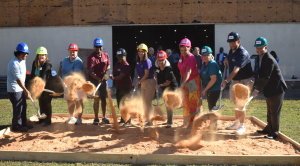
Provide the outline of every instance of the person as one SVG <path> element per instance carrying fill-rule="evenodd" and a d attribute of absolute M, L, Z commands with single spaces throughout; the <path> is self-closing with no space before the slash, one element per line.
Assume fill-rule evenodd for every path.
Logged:
<path fill-rule="evenodd" d="M 171 55 L 173 59 L 173 62 L 169 62 L 171 63 L 171 66 L 172 68 L 177 81 L 178 85 L 180 84 L 180 80 L 181 78 L 179 70 L 177 66 L 178 66 L 178 64 L 180 57 L 178 53 L 177 53 L 175 49 L 172 49 L 172 53 Z"/>
<path fill-rule="evenodd" d="M 220 68 L 221 73 L 224 73 L 224 69 L 225 71 L 225 80 L 227 77 L 227 66 L 225 69 L 224 61 L 225 57 L 226 59 L 228 55 L 225 53 L 224 52 L 224 48 L 222 47 L 220 47 L 219 52 L 216 57 L 216 61 L 218 64 Z"/>
<path fill-rule="evenodd" d="M 274 58 L 277 62 L 278 63 L 279 63 L 279 59 L 275 51 L 271 51 L 270 53 Z"/>
<path fill-rule="evenodd" d="M 173 58 L 172 54 L 171 49 L 167 49 L 166 51 L 167 57 L 168 62 L 172 62 L 171 63 L 174 61 Z"/>
<path fill-rule="evenodd" d="M 179 45 L 180 50 L 181 54 L 180 59 L 178 65 L 179 70 L 181 74 L 181 84 L 183 95 L 183 119 L 183 127 L 188 127 L 189 129 L 192 125 L 195 115 L 199 113 L 201 109 L 201 113 L 202 111 L 202 101 L 199 100 L 201 95 L 201 82 L 200 77 L 198 73 L 197 66 L 197 62 L 193 54 L 190 53 L 191 46 L 191 42 L 189 39 L 185 38 L 183 39 L 182 39 Z M 197 111 L 197 107 L 199 101 L 200 103 L 201 101 L 200 106 Z"/>
<path fill-rule="evenodd" d="M 48 53 L 46 48 L 42 46 L 37 49 L 36 54 L 37 54 L 35 60 L 33 61 L 31 73 L 31 77 L 32 79 L 37 76 L 37 77 L 41 77 L 45 82 L 46 84 L 45 89 L 51 89 L 47 87 L 51 86 L 48 81 L 52 76 L 51 73 L 51 69 L 52 65 L 48 58 Z M 43 127 L 45 127 L 51 125 L 52 109 L 51 103 L 52 99 L 51 93 L 43 91 L 39 98 L 40 114 L 44 113 L 47 117 L 44 119 L 39 119 L 39 121 L 35 123 L 38 124 L 44 123 Z"/>
<path fill-rule="evenodd" d="M 158 45 L 157 48 L 157 49 L 154 54 L 155 55 L 157 55 L 158 52 L 162 50 L 163 50 L 162 45 Z"/>
<path fill-rule="evenodd" d="M 155 64 L 156 58 L 156 54 L 154 54 L 154 49 L 155 48 L 151 47 L 149 49 L 148 57 L 152 64 L 153 67 Z"/>
<path fill-rule="evenodd" d="M 193 55 L 195 56 L 197 63 L 198 72 L 200 75 L 200 73 L 202 66 L 203 62 L 201 56 L 199 47 L 194 47 Z"/>
<path fill-rule="evenodd" d="M 27 110 L 26 97 L 30 99 L 31 93 L 26 89 L 25 85 L 26 73 L 26 60 L 30 52 L 27 44 L 25 43 L 19 43 L 16 48 L 14 52 L 15 57 L 11 59 L 9 63 L 8 62 L 7 73 L 7 88 L 8 96 L 12 105 L 13 109 L 12 128 L 13 131 L 27 132 L 28 130 L 33 128 L 33 126 L 27 124 L 27 119 L 26 108 Z"/>
<path fill-rule="evenodd" d="M 152 105 L 151 107 L 153 96 L 154 98 L 156 83 L 154 76 L 153 69 L 151 61 L 149 60 L 147 56 L 148 48 L 144 43 L 141 43 L 137 49 L 138 54 L 137 59 L 136 69 L 138 74 L 138 77 L 136 81 L 135 89 L 137 89 L 140 83 L 141 85 L 141 89 L 142 97 L 144 102 L 145 110 L 145 126 L 148 126 L 153 125 L 149 122 L 150 118 L 150 114 L 152 110 Z"/>
<path fill-rule="evenodd" d="M 72 74 L 73 73 L 82 73 L 83 71 L 83 64 L 82 60 L 78 57 L 78 53 L 79 49 L 77 45 L 75 43 L 71 43 L 68 48 L 69 54 L 69 56 L 65 58 L 64 59 L 60 65 L 58 76 L 62 76 L 63 79 Z M 67 101 L 68 109 L 70 116 L 70 117 L 65 123 L 78 125 L 82 124 L 82 118 L 81 118 L 83 111 L 83 99 L 85 94 L 84 94 L 83 90 L 77 90 L 77 96 L 79 97 L 74 100 L 71 100 L 69 95 L 65 95 L 69 93 L 66 87 L 64 90 L 64 99 Z M 75 114 L 75 106 L 76 104 L 76 108 L 78 115 L 78 117 L 76 121 Z"/>
<path fill-rule="evenodd" d="M 171 91 L 175 91 L 176 88 L 177 90 L 178 85 L 171 66 L 169 61 L 167 59 L 167 53 L 163 51 L 159 51 L 157 55 L 157 59 L 155 65 L 156 67 L 157 83 L 156 89 L 159 90 L 161 87 L 163 92 L 167 89 Z M 166 106 L 167 114 L 167 124 L 166 128 L 170 128 L 172 126 L 173 122 L 173 109 L 170 107 Z"/>
<path fill-rule="evenodd" d="M 230 50 L 227 58 L 224 59 L 224 64 L 229 64 L 229 76 L 222 82 L 221 86 L 225 89 L 226 85 L 229 81 L 233 80 L 230 86 L 231 93 L 230 97 L 230 101 L 234 103 L 236 108 L 237 106 L 236 100 L 235 98 L 235 94 L 232 88 L 233 85 L 239 83 L 246 85 L 247 85 L 251 82 L 253 74 L 251 64 L 251 60 L 249 54 L 240 43 L 240 38 L 239 34 L 235 32 L 231 32 L 228 36 L 227 42 L 228 42 L 231 49 Z M 245 111 L 241 111 L 235 110 L 235 114 L 236 120 L 232 126 L 228 126 L 226 129 L 231 130 L 235 130 L 234 133 L 239 134 L 243 134 L 246 130 L 244 124 L 246 113 Z M 251 86 L 250 89 L 252 88 Z"/>
<path fill-rule="evenodd" d="M 213 107 L 216 106 L 220 93 L 220 88 L 222 81 L 222 74 L 220 70 L 219 66 L 215 60 L 214 62 L 214 58 L 212 54 L 212 50 L 209 46 L 204 46 L 201 50 L 202 57 L 204 64 L 203 63 L 203 68 L 200 72 L 201 82 L 202 80 L 202 86 L 205 87 L 201 94 L 204 97 L 207 93 L 207 99 L 209 111 L 212 111 Z M 216 120 L 210 123 L 210 129 L 216 129 L 217 125 L 216 126 L 217 121 Z"/>
<path fill-rule="evenodd" d="M 114 67 L 113 71 L 113 75 L 110 76 L 111 79 L 115 81 L 116 93 L 116 97 L 119 110 L 122 105 L 123 107 L 125 103 L 124 102 L 126 96 L 130 93 L 132 85 L 132 80 L 130 74 L 130 67 L 127 61 L 126 60 L 127 53 L 125 49 L 121 48 L 119 48 L 116 53 L 116 55 L 118 59 L 118 61 Z M 130 119 L 126 122 L 124 121 L 122 117 L 119 123 L 124 123 L 124 126 L 128 125 L 131 123 L 131 119 Z"/>
<path fill-rule="evenodd" d="M 107 93 L 106 86 L 107 88 L 107 82 L 103 77 L 110 68 L 110 62 L 109 55 L 105 52 L 103 52 L 103 48 L 104 44 L 102 39 L 97 37 L 94 41 L 94 49 L 93 53 L 88 56 L 87 61 L 87 68 L 89 72 L 89 79 L 96 87 L 100 82 L 101 84 L 99 88 L 99 98 L 95 98 L 94 99 L 94 105 L 93 103 L 94 113 L 95 117 L 93 122 L 94 126 L 99 124 L 98 114 L 99 110 L 99 99 L 100 97 L 101 103 L 102 113 L 103 115 L 102 122 L 108 124 L 110 123 L 108 119 L 106 117 L 107 105 L 106 101 Z"/>
<path fill-rule="evenodd" d="M 278 64 L 275 59 L 267 50 L 268 42 L 264 37 L 260 37 L 255 40 L 256 53 L 257 52 L 259 56 L 259 63 L 258 78 L 255 83 L 256 88 L 252 94 L 255 98 L 258 94 L 258 92 L 263 92 L 266 100 L 267 108 L 267 119 L 268 125 L 262 130 L 257 130 L 257 132 L 263 134 L 268 134 L 264 138 L 272 139 L 276 139 L 278 135 L 279 131 L 280 114 L 284 98 L 285 92 L 287 90 L 287 86 L 283 77 L 280 69 Z"/>

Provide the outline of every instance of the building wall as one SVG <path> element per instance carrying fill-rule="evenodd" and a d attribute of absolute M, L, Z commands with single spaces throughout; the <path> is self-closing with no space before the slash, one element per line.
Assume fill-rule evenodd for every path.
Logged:
<path fill-rule="evenodd" d="M 58 71 L 59 67 L 59 63 L 66 57 L 68 56 L 68 48 L 69 44 L 74 43 L 78 44 L 79 50 L 79 56 L 80 54 L 80 49 L 93 49 L 93 42 L 95 38 L 99 37 L 103 39 L 104 43 L 104 47 L 106 51 L 112 60 L 112 25 L 102 25 L 100 26 L 79 26 L 45 27 L 38 27 L 6 28 L 0 28 L 0 34 L 1 38 L 0 43 L 1 56 L 0 67 L 0 75 L 6 75 L 8 62 L 14 57 L 13 53 L 16 49 L 17 44 L 21 42 L 25 42 L 29 47 L 30 53 L 26 61 L 27 69 L 29 71 L 31 71 L 31 67 L 36 55 L 36 51 L 38 47 L 43 46 L 47 48 L 48 52 L 48 57 L 52 64 L 52 69 Z"/>
<path fill-rule="evenodd" d="M 255 40 L 259 37 L 265 37 L 268 42 L 268 51 L 275 51 L 279 59 L 279 65 L 283 75 L 285 79 L 290 79 L 294 75 L 300 75 L 300 66 L 299 68 L 300 57 L 298 54 L 299 50 L 300 36 L 300 23 L 258 23 L 238 24 L 215 24 L 215 53 L 217 54 L 219 51 L 219 47 L 223 46 L 227 54 L 230 48 L 228 43 L 226 42 L 228 34 L 233 31 L 238 32 L 241 37 L 241 43 L 250 55 L 257 54 L 254 46 Z"/>

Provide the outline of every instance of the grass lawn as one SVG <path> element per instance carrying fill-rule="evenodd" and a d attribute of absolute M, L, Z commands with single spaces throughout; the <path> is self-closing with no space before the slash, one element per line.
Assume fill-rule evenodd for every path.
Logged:
<path fill-rule="evenodd" d="M 280 131 L 297 142 L 300 142 L 300 102 L 296 100 L 284 100 L 283 106 L 281 114 Z M 266 105 L 265 100 L 259 100 L 253 99 L 247 107 L 248 111 L 246 116 L 254 116 L 266 123 L 267 116 Z M 2 99 L 0 102 L 0 130 L 6 127 L 11 125 L 12 113 L 12 106 L 9 99 Z M 0 166 L 5 165 L 60 165 L 104 165 L 99 163 L 96 164 L 92 163 L 44 163 L 36 162 L 14 161 L 1 161 Z M 58 99 L 53 99 L 52 104 L 53 113 L 68 113 L 66 102 L 61 98 L 56 98 Z M 230 102 L 229 99 L 222 99 L 222 104 L 226 104 L 223 108 L 222 115 L 230 116 L 234 116 L 234 108 L 233 103 Z M 93 114 L 93 101 L 94 100 L 90 99 L 84 102 L 84 114 Z M 36 114 L 36 110 L 30 100 L 27 100 L 27 114 L 28 118 L 34 114 Z M 204 113 L 208 111 L 207 104 L 206 100 L 203 100 Z M 182 109 L 180 110 L 175 110 L 173 115 L 182 115 Z M 113 99 L 114 105 L 117 108 L 116 99 Z M 166 114 L 165 106 L 161 106 L 165 114 Z M 110 107 L 108 106 L 108 114 L 110 114 Z M 118 164 L 104 164 L 107 165 L 120 165 Z M 118 115 L 120 110 L 116 109 L 116 110 Z M 153 105 L 157 101 L 153 100 Z M 36 104 L 38 105 L 38 101 L 36 100 Z M 159 101 L 162 103 L 162 99 Z"/>

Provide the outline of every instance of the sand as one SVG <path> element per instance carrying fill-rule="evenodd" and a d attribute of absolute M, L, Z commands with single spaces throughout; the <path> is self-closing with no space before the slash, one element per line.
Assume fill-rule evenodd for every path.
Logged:
<path fill-rule="evenodd" d="M 137 118 L 141 127 L 144 125 L 145 118 L 144 115 L 144 108 L 142 98 L 134 98 L 127 102 L 126 102 L 124 106 L 121 105 L 120 108 L 120 113 L 124 121 L 127 122 L 130 118 L 134 119 Z"/>
<path fill-rule="evenodd" d="M 10 132 L 8 136 L 4 137 L 0 137 L 0 150 L 36 151 L 63 152 L 94 152 L 107 153 L 130 154 L 184 154 L 207 155 L 300 155 L 299 150 L 291 144 L 281 139 L 274 140 L 264 139 L 262 135 L 256 133 L 256 129 L 261 129 L 249 120 L 245 120 L 246 130 L 245 135 L 239 136 L 233 134 L 233 130 L 224 130 L 226 126 L 230 125 L 234 122 L 228 121 L 218 120 L 218 132 L 209 132 L 201 138 L 201 142 L 194 141 L 198 144 L 192 147 L 179 147 L 180 141 L 190 140 L 191 136 L 191 130 L 181 128 L 183 121 L 182 119 L 175 119 L 172 128 L 165 128 L 164 122 L 157 122 L 158 126 L 157 131 L 159 138 L 150 137 L 154 127 L 155 126 L 147 127 L 142 131 L 137 127 L 130 125 L 127 127 L 120 126 L 120 134 L 116 134 L 109 124 L 100 123 L 99 126 L 92 125 L 93 119 L 83 119 L 83 125 L 71 125 L 63 123 L 68 117 L 52 117 L 52 125 L 47 127 L 42 127 L 42 125 L 33 124 L 34 128 L 30 129 L 28 133 L 20 133 Z M 131 121 L 134 125 L 139 123 L 136 119 Z"/>
<path fill-rule="evenodd" d="M 67 85 L 70 91 L 70 100 L 72 100 L 72 101 L 76 99 L 77 97 L 78 99 L 77 90 L 81 90 L 83 89 L 82 87 L 85 82 L 86 84 L 86 81 L 84 77 L 84 76 L 81 75 L 77 73 L 74 73 L 68 76 L 64 79 L 65 84 Z"/>
<path fill-rule="evenodd" d="M 31 97 L 34 99 L 36 99 L 40 97 L 45 87 L 45 83 L 43 79 L 37 76 L 35 77 L 30 81 L 29 90 L 31 94 Z"/>
<path fill-rule="evenodd" d="M 250 90 L 248 86 L 241 84 L 236 84 L 234 85 L 233 85 L 232 89 L 234 90 L 235 94 L 236 101 L 235 103 L 235 107 L 239 109 L 242 109 L 249 98 L 250 94 Z"/>
<path fill-rule="evenodd" d="M 94 84 L 89 81 L 88 81 L 82 85 L 82 89 L 85 93 L 89 94 L 93 94 L 94 93 L 96 88 Z"/>
<path fill-rule="evenodd" d="M 165 90 L 163 94 L 163 96 L 162 96 L 165 101 L 165 103 L 168 107 L 172 107 L 174 109 L 179 108 L 182 102 L 182 97 L 180 91 L 176 91 L 176 92 Z"/>

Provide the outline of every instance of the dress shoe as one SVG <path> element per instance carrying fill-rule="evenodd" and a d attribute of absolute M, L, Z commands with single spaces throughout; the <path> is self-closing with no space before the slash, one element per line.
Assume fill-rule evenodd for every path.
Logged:
<path fill-rule="evenodd" d="M 13 128 L 13 131 L 26 132 L 28 131 L 28 128 L 26 127 L 20 126 L 22 127 Z"/>
<path fill-rule="evenodd" d="M 268 134 L 270 133 L 265 130 L 257 130 L 257 133 L 264 134 Z"/>
<path fill-rule="evenodd" d="M 33 125 L 27 125 L 22 127 L 27 127 L 28 129 L 32 129 L 33 127 Z"/>
<path fill-rule="evenodd" d="M 35 124 L 39 124 L 44 123 L 42 121 L 39 121 L 35 122 Z"/>
<path fill-rule="evenodd" d="M 268 136 L 264 136 L 264 138 L 271 139 L 276 139 L 276 137 L 278 137 L 271 134 L 266 135 Z"/>
<path fill-rule="evenodd" d="M 46 122 L 43 126 L 43 127 L 50 126 L 52 124 L 47 124 Z"/>

